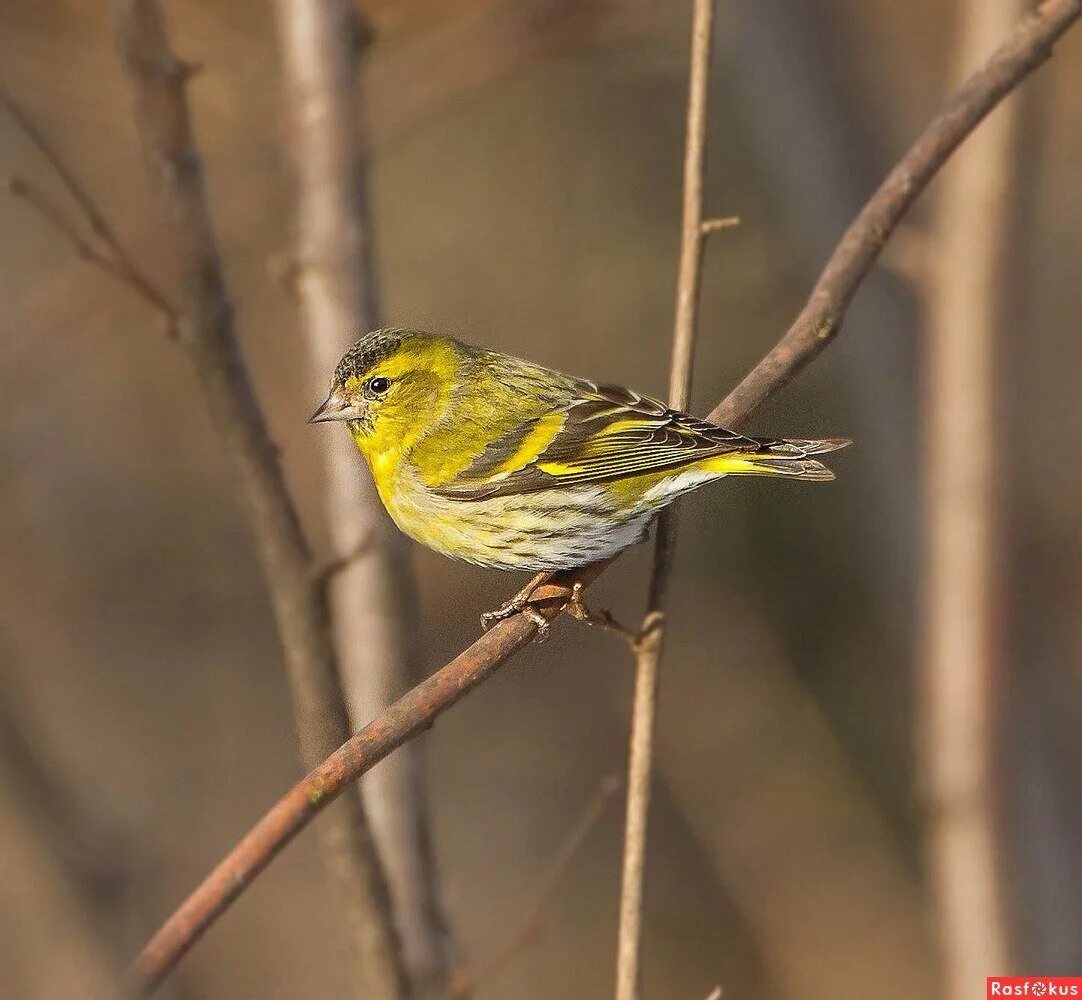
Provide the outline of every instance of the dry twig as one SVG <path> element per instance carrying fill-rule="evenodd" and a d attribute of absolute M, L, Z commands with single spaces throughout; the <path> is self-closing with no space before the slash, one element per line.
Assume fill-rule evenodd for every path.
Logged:
<path fill-rule="evenodd" d="M 778 343 L 706 418 L 718 424 L 732 426 L 790 380 L 827 346 L 840 330 L 850 302 L 901 219 L 956 148 L 1009 92 L 1051 56 L 1052 46 L 1082 14 L 1082 0 L 1047 0 L 1020 21 L 1009 38 L 979 70 L 972 74 L 891 171 L 845 232 L 819 277 L 804 308 Z"/>
<path fill-rule="evenodd" d="M 741 219 L 737 216 L 730 216 L 726 217 L 704 219 L 700 224 L 700 231 L 702 235 L 706 236 L 725 229 L 737 227 L 741 224 Z"/>
<path fill-rule="evenodd" d="M 648 816 L 653 765 L 660 664 L 665 634 L 665 606 L 674 557 L 677 510 L 675 504 L 658 517 L 647 610 L 636 649 L 636 671 L 629 752 L 627 805 L 617 950 L 615 995 L 618 1000 L 635 1000 L 641 993 L 641 948 Z M 722 227 L 707 228 L 703 218 L 708 86 L 711 54 L 713 45 L 714 0 L 694 0 L 685 149 L 681 247 L 676 293 L 676 303 L 670 371 L 670 406 L 685 411 L 689 405 L 704 242 L 707 233 Z"/>
<path fill-rule="evenodd" d="M 711 413 L 711 419 L 735 427 L 743 424 L 759 403 L 801 371 L 839 330 L 847 306 L 897 223 L 957 146 L 997 103 L 1050 55 L 1052 46 L 1082 14 L 1082 0 L 1048 0 L 1021 22 L 995 55 L 955 94 L 894 169 L 843 236 L 800 315 L 776 347 Z M 431 727 L 439 716 L 490 676 L 535 637 L 536 625 L 522 613 L 500 622 L 449 663 L 406 694 L 286 793 L 163 924 L 136 961 L 136 972 L 146 980 L 157 981 L 170 970 L 195 941 L 317 812 L 397 747 Z M 610 560 L 572 572 L 557 573 L 535 591 L 535 607 L 546 620 L 556 619 L 571 598 L 574 583 L 589 585 L 609 566 Z"/>
<path fill-rule="evenodd" d="M 921 286 L 926 304 L 924 449 L 926 534 L 922 676 L 918 701 L 922 790 L 926 809 L 926 849 L 942 959 L 943 995 L 948 1000 L 964 1000 L 988 972 L 1011 968 L 1000 866 L 1003 855 L 995 795 L 997 710 L 995 692 L 1002 690 L 999 655 L 1001 565 L 998 532 L 996 457 L 1003 435 L 997 432 L 995 389 L 997 341 L 1003 322 L 1015 235 L 1011 230 L 1010 205 L 1016 194 L 1018 107 L 1010 100 L 991 117 L 942 174 L 928 240 L 934 259 Z M 1024 7 L 1022 0 L 970 0 L 962 5 L 955 61 L 959 76 L 981 60 Z"/>
<path fill-rule="evenodd" d="M 9 188 L 12 194 L 23 198 L 45 216 L 73 245 L 78 255 L 99 267 L 143 298 L 166 318 L 170 334 L 175 333 L 177 314 L 173 306 L 138 267 L 97 204 L 28 116 L 11 96 L 0 88 L 0 102 L 43 156 L 77 205 L 89 225 L 95 239 L 104 251 L 83 238 L 60 210 L 45 194 L 25 179 L 17 176 L 9 179 Z"/>

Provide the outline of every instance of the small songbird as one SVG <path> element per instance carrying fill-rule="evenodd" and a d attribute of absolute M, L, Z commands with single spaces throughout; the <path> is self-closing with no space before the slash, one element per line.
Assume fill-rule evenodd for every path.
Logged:
<path fill-rule="evenodd" d="M 794 440 L 751 438 L 668 408 L 663 402 L 624 388 L 583 379 L 453 339 L 409 329 L 380 329 L 361 338 L 337 364 L 328 397 L 310 421 L 344 421 L 369 466 L 382 502 L 401 531 L 443 554 L 484 566 L 534 572 L 578 567 L 613 555 L 644 538 L 655 515 L 673 500 L 705 483 L 730 475 L 766 475 L 813 481 L 833 480 L 833 473 L 814 457 L 846 446 L 846 439 Z"/>

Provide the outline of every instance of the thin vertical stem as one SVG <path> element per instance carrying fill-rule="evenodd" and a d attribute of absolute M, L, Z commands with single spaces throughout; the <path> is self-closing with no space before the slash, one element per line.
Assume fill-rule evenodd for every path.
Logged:
<path fill-rule="evenodd" d="M 691 44 L 691 61 L 687 115 L 680 259 L 678 268 L 673 339 L 670 363 L 669 397 L 673 408 L 684 410 L 688 408 L 693 374 L 694 351 L 704 240 L 704 190 L 709 72 L 713 43 L 714 0 L 695 0 Z"/>
<path fill-rule="evenodd" d="M 997 593 L 999 550 L 995 455 L 1003 437 L 996 429 L 995 360 L 1011 246 L 1009 203 L 1013 197 L 1017 115 L 1009 100 L 986 122 L 944 172 L 933 223 L 932 260 L 926 270 L 926 546 L 923 673 L 919 710 L 923 779 L 928 811 L 926 841 L 931 887 L 936 906 L 946 1000 L 970 997 L 986 976 L 1007 972 L 1009 955 L 1003 910 L 994 783 L 997 679 L 999 675 Z M 1021 0 L 967 0 L 963 5 L 955 62 L 959 77 L 979 63 L 1025 11 Z"/>
<path fill-rule="evenodd" d="M 638 1000 L 641 986 L 641 954 L 646 844 L 659 686 L 659 670 L 664 638 L 664 611 L 675 544 L 676 510 L 672 507 L 658 521 L 647 612 L 636 654 L 636 675 L 629 752 L 627 801 L 616 975 L 616 1000 Z M 673 407 L 686 410 L 690 396 L 704 234 L 703 207 L 707 111 L 707 95 L 713 36 L 714 0 L 694 0 L 691 39 L 691 61 L 686 130 L 681 249 L 677 280 L 676 305 L 670 369 L 670 402 Z"/>
<path fill-rule="evenodd" d="M 312 381 L 323 382 L 355 337 L 377 325 L 378 290 L 373 258 L 368 192 L 366 134 L 357 80 L 368 29 L 350 0 L 276 0 L 284 74 L 289 84 L 292 130 L 298 180 L 298 281 Z M 413 623 L 417 617 L 415 588 L 403 539 L 391 529 L 363 462 L 345 433 L 333 437 L 324 453 L 328 531 L 338 551 L 364 548 L 359 557 L 340 563 L 327 588 L 344 694 L 354 732 L 383 711 L 419 677 Z M 375 770 L 363 783 L 363 798 L 394 905 L 394 913 L 413 996 L 420 999 L 445 995 L 449 973 L 450 941 L 440 897 L 429 830 L 422 743 L 418 741 Z"/>

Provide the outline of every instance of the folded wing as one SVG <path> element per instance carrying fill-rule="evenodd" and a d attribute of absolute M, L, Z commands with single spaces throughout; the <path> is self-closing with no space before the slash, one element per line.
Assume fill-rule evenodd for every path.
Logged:
<path fill-rule="evenodd" d="M 452 481 L 436 491 L 442 496 L 463 500 L 480 500 L 492 497 L 527 494 L 555 488 L 599 484 L 657 472 L 676 471 L 708 458 L 731 453 L 758 453 L 793 443 L 750 438 L 668 408 L 661 402 L 623 388 L 583 380 L 576 383 L 576 394 L 570 402 L 528 422 L 489 444 L 484 453 Z"/>

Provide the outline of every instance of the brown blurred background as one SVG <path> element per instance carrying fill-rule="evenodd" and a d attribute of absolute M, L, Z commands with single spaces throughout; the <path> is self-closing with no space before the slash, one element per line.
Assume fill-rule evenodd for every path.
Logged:
<path fill-rule="evenodd" d="M 105 281 L 23 202 L 1 199 L 0 469 L 0 994 L 7 997 L 109 996 L 112 972 L 296 774 L 295 736 L 279 649 L 235 492 L 188 365 L 141 302 Z M 728 998 L 935 997 L 935 925 L 923 874 L 913 715 L 918 603 L 920 304 L 910 282 L 883 267 L 864 285 L 840 339 L 800 380 L 756 415 L 753 428 L 770 433 L 853 436 L 829 489 L 744 480 L 697 495 L 686 504 L 662 694 L 661 743 L 647 886 L 646 995 L 696 1000 L 721 982 Z M 677 244 L 688 26 L 687 5 L 627 0 L 380 0 L 365 8 L 378 37 L 366 56 L 363 97 L 372 135 L 372 199 L 384 320 L 442 330 L 570 370 L 664 394 Z M 1073 35 L 1025 89 L 1009 308 L 1002 351 L 1001 496 L 1009 551 L 1004 566 L 1003 867 L 1020 967 L 1043 973 L 1082 973 L 1082 465 L 1073 457 L 1082 415 L 1078 318 L 1082 313 L 1082 36 Z M 947 93 L 954 3 L 738 0 L 720 3 L 709 134 L 708 207 L 743 222 L 709 243 L 693 410 L 706 412 L 787 326 L 840 230 Z M 468 962 L 497 950 L 598 782 L 624 767 L 631 673 L 625 649 L 607 637 L 567 624 L 447 716 L 426 738 L 437 850 L 457 945 Z M 167 5 L 179 55 L 203 66 L 190 91 L 213 210 L 247 356 L 291 484 L 321 554 L 319 461 L 328 431 L 304 425 L 325 385 L 304 378 L 297 306 L 272 266 L 293 244 L 295 203 L 274 16 L 265 2 L 194 0 Z M 148 270 L 168 286 L 171 277 L 102 3 L 12 0 L 0 6 L 0 78 L 89 188 Z M 346 952 L 311 834 L 302 835 L 187 957 L 169 988 L 176 998 L 348 997 Z M 480 997 L 595 998 L 611 991 L 623 806 L 614 801 L 566 873 L 539 940 L 481 986 Z M 504 600 L 513 581 L 416 551 L 426 667 L 436 668 L 477 634 L 477 615 Z M 637 552 L 603 580 L 596 600 L 631 620 L 642 607 L 647 552 Z M 10 118 L 0 114 L 0 165 L 57 192 L 53 175 Z"/>

